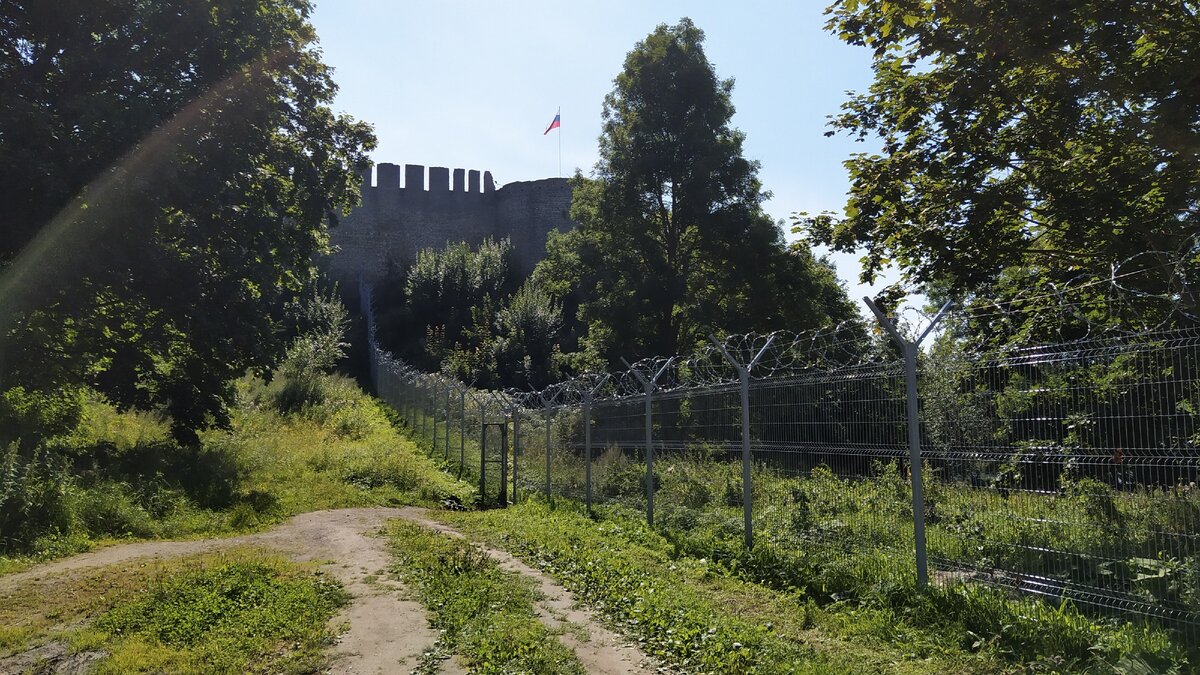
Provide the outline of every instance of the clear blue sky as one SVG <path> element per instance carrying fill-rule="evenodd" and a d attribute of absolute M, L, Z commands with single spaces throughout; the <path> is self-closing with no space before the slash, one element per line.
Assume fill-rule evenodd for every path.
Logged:
<path fill-rule="evenodd" d="M 734 77 L 735 126 L 747 133 L 746 155 L 761 162 L 760 179 L 773 196 L 766 208 L 775 219 L 786 219 L 796 211 L 842 210 L 849 181 L 841 163 L 852 151 L 875 150 L 841 137 L 825 138 L 827 116 L 837 112 L 847 90 L 865 91 L 871 79 L 868 50 L 847 46 L 825 31 L 822 0 L 755 2 L 655 2 L 619 0 L 601 3 L 360 0 L 316 0 L 315 23 L 325 56 L 341 89 L 336 108 L 374 124 L 379 140 L 375 161 L 491 170 L 499 184 L 559 175 L 558 137 L 542 133 L 560 106 L 562 110 L 562 171 L 568 176 L 578 167 L 588 174 L 596 161 L 602 103 L 629 50 L 657 26 L 688 15 L 706 34 L 705 50 L 720 77 Z M 859 285 L 857 255 L 834 255 L 840 276 L 857 299 L 870 290 Z"/>

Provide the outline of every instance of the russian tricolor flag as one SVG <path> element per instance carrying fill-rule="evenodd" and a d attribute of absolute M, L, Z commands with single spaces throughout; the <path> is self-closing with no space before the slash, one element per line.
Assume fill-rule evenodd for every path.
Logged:
<path fill-rule="evenodd" d="M 556 115 L 545 131 L 543 135 L 547 135 L 550 131 L 561 126 L 560 113 L 556 113 Z"/>

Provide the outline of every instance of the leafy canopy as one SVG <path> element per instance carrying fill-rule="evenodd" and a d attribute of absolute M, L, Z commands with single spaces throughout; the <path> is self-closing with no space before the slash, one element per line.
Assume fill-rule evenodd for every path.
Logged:
<path fill-rule="evenodd" d="M 271 366 L 285 347 L 283 307 L 314 279 L 313 256 L 327 250 L 326 225 L 356 200 L 357 174 L 375 140 L 367 126 L 329 110 L 336 88 L 316 46 L 308 0 L 185 1 L 181 0 L 15 0 L 0 4 L 0 86 L 6 101 L 0 108 L 0 199 L 6 215 L 0 250 L 0 384 L 44 390 L 91 385 L 122 406 L 168 407 L 181 434 L 227 418 L 233 379 L 249 368 Z"/>
<path fill-rule="evenodd" d="M 847 160 L 852 186 L 843 218 L 828 214 L 797 219 L 813 240 L 844 251 L 865 250 L 863 279 L 870 282 L 888 263 L 898 266 L 908 284 L 955 296 L 992 296 L 1000 300 L 1044 294 L 1048 288 L 1103 282 L 1116 272 L 1135 291 L 1196 306 L 1200 181 L 1200 23 L 1195 2 L 1155 0 L 968 0 L 935 3 L 928 0 L 839 0 L 828 9 L 828 28 L 845 42 L 872 49 L 874 80 L 868 92 L 852 95 L 831 127 L 874 147 Z"/>

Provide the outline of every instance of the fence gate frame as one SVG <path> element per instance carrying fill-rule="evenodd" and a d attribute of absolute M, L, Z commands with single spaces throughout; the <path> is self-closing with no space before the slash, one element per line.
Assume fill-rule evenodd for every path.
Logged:
<path fill-rule="evenodd" d="M 480 495 L 481 503 L 486 503 L 486 480 L 488 464 L 500 464 L 500 479 L 497 498 L 497 505 L 502 508 L 508 507 L 507 481 L 508 441 L 508 422 L 506 420 L 501 422 L 492 422 L 482 421 L 480 427 Z M 500 429 L 500 458 L 496 460 L 489 460 L 487 456 L 487 427 L 496 427 Z"/>

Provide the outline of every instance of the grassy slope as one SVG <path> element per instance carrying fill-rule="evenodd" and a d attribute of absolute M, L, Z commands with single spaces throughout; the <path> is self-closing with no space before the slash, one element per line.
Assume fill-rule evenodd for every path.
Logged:
<path fill-rule="evenodd" d="M 54 451 L 71 460 L 71 470 L 58 475 L 53 506 L 60 525 L 55 533 L 39 538 L 28 554 L 0 559 L 0 571 L 14 571 L 43 559 L 65 555 L 114 540 L 213 536 L 257 529 L 304 511 L 353 506 L 413 504 L 435 505 L 445 499 L 471 503 L 473 490 L 450 478 L 391 425 L 387 411 L 346 378 L 326 378 L 322 402 L 282 415 L 275 404 L 279 387 L 248 378 L 239 383 L 239 401 L 230 430 L 206 432 L 199 448 L 181 448 L 170 440 L 168 422 L 151 413 L 119 412 L 100 400 L 88 401 L 83 422 L 71 436 L 53 440 Z M 325 578 L 260 551 L 244 550 L 227 554 L 189 558 L 155 566 L 116 567 L 90 571 L 54 584 L 29 583 L 0 603 L 0 658 L 57 639 L 75 652 L 97 650 L 109 654 L 98 666 L 100 672 L 313 672 L 325 662 L 322 652 L 330 639 L 326 622 L 345 596 Z"/>
<path fill-rule="evenodd" d="M 391 426 L 386 409 L 346 378 L 334 376 L 325 379 L 323 401 L 292 414 L 281 414 L 273 403 L 280 386 L 248 378 L 239 383 L 239 405 L 234 411 L 232 429 L 206 432 L 198 448 L 182 448 L 170 440 L 168 421 L 151 413 L 119 412 L 100 400 L 88 401 L 82 425 L 68 437 L 52 440 L 53 452 L 71 463 L 71 470 L 54 474 L 44 482 L 55 496 L 44 510 L 53 521 L 46 532 L 25 546 L 0 548 L 0 574 L 24 568 L 33 562 L 71 554 L 114 540 L 216 536 L 254 530 L 302 512 L 339 507 L 408 504 L 435 505 L 446 499 L 470 504 L 474 490 L 450 477 Z"/>

